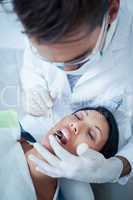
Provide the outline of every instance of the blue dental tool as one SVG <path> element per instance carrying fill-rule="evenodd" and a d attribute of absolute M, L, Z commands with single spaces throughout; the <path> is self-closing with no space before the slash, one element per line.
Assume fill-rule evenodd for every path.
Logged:
<path fill-rule="evenodd" d="M 35 138 L 28 132 L 24 130 L 21 124 L 20 123 L 21 133 L 21 138 L 26 140 L 28 142 L 33 144 L 37 142 Z"/>

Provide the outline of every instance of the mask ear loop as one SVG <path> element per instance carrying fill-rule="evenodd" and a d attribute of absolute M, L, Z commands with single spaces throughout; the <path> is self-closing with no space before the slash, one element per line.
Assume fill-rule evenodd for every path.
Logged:
<path fill-rule="evenodd" d="M 106 41 L 106 38 L 108 30 L 108 27 L 109 23 L 108 25 L 109 20 L 109 16 L 108 11 L 104 18 L 102 27 L 101 32 L 97 41 L 96 46 L 93 51 L 92 54 L 96 54 L 99 50 L 100 52 L 101 55 L 102 53 L 102 51 Z"/>
<path fill-rule="evenodd" d="M 100 34 L 97 40 L 96 45 L 93 50 L 90 56 L 90 61 L 91 59 L 91 58 L 99 52 L 100 52 L 101 56 L 102 55 L 102 51 L 104 47 L 106 40 L 108 30 L 109 24 L 108 25 L 109 20 L 109 16 L 108 11 L 107 13 L 104 17 L 104 18 Z M 87 61 L 88 62 L 89 59 L 87 57 L 84 61 L 78 64 L 80 66 L 84 65 Z M 63 70 L 63 67 L 60 67 L 60 69 L 62 68 Z"/>

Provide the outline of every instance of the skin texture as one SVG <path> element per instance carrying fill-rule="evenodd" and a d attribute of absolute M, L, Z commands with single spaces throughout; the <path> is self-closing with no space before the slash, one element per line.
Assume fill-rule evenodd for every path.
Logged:
<path fill-rule="evenodd" d="M 74 114 L 67 116 L 64 118 L 53 127 L 44 138 L 42 142 L 42 144 L 46 147 L 51 151 L 53 151 L 52 150 L 49 143 L 49 135 L 51 135 L 55 133 L 59 130 L 66 133 L 67 135 L 68 140 L 66 144 L 61 144 L 62 146 L 70 152 L 74 154 L 76 154 L 76 149 L 78 145 L 82 143 L 86 143 L 89 147 L 97 151 L 100 151 L 106 143 L 109 136 L 109 128 L 108 123 L 106 119 L 103 115 L 98 112 L 94 110 L 89 110 L 85 111 L 80 111 Z"/>
<path fill-rule="evenodd" d="M 86 34 L 86 27 L 82 28 L 83 31 L 80 30 L 80 28 L 73 33 L 73 36 L 69 37 L 64 37 L 64 42 L 63 40 L 53 44 L 48 44 L 42 43 L 44 44 L 39 44 L 36 39 L 37 38 L 30 38 L 31 41 L 33 46 L 35 47 L 40 55 L 48 59 L 49 61 L 54 62 L 67 62 L 72 60 L 82 55 L 86 52 L 92 52 L 95 46 L 97 41 L 100 34 L 101 28 L 99 25 L 93 32 Z M 118 12 L 120 4 L 120 1 L 118 0 L 110 0 L 109 3 L 109 17 L 108 24 L 110 24 L 116 19 Z M 75 66 L 70 66 L 70 67 L 65 69 L 65 71 L 70 71 L 75 70 L 78 68 Z M 84 36 L 84 37 L 81 36 L 85 35 Z"/>

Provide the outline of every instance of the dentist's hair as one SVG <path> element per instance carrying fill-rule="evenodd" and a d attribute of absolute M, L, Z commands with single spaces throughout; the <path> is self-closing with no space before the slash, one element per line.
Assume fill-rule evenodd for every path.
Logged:
<path fill-rule="evenodd" d="M 76 112 L 84 110 L 94 110 L 102 114 L 106 119 L 108 123 L 109 127 L 109 135 L 108 139 L 106 143 L 100 152 L 106 157 L 104 158 L 109 158 L 114 156 L 117 152 L 118 151 L 119 139 L 119 132 L 116 120 L 112 113 L 107 108 L 103 107 L 99 107 L 101 106 L 97 107 L 88 107 L 81 109 L 77 111 Z"/>
<path fill-rule="evenodd" d="M 86 34 L 92 32 L 97 26 L 101 26 L 102 24 L 105 13 L 108 11 L 109 5 L 108 0 L 51 0 L 53 1 L 47 0 L 12 0 L 14 10 L 17 14 L 19 19 L 22 23 L 24 27 L 25 31 L 24 32 L 30 37 L 34 37 L 40 43 L 46 42 L 49 43 L 53 43 L 62 41 L 66 36 L 70 36 L 76 32 L 74 31 L 82 30 L 86 28 Z"/>

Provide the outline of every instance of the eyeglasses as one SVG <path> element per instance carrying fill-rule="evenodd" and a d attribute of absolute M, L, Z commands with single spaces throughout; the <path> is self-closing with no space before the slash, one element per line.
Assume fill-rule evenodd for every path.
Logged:
<path fill-rule="evenodd" d="M 95 57 L 96 54 L 99 53 L 102 55 L 102 53 L 105 43 L 107 35 L 108 29 L 108 17 L 109 17 L 108 13 L 107 13 L 104 18 L 100 34 L 97 41 L 95 48 L 93 49 L 91 53 L 86 53 L 77 59 L 74 60 L 69 62 L 52 62 L 48 60 L 48 59 L 41 55 L 40 54 L 36 48 L 31 44 L 31 50 L 35 56 L 36 56 L 40 59 L 46 62 L 48 62 L 54 64 L 60 68 L 64 69 L 65 67 L 76 66 L 81 66 L 87 62 L 88 62 Z"/>

